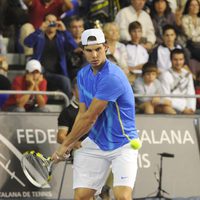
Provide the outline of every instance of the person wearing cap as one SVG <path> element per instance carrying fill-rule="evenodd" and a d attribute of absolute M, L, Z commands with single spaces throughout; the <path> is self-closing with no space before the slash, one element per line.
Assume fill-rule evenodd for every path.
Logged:
<path fill-rule="evenodd" d="M 135 81 L 133 85 L 133 89 L 135 93 L 135 94 L 146 95 L 148 97 L 138 97 L 137 100 L 137 105 L 139 109 L 140 112 L 147 114 L 161 113 L 170 114 L 176 114 L 176 111 L 172 108 L 172 104 L 171 101 L 165 98 L 163 98 L 158 96 L 164 94 L 163 93 L 163 89 L 162 86 L 160 82 L 157 78 L 158 74 L 158 70 L 156 66 L 156 65 L 153 64 L 148 62 L 149 63 L 144 64 L 142 71 L 142 76 L 138 77 Z M 149 97 L 148 96 L 149 95 L 159 95 L 157 96 L 159 97 Z"/>
<path fill-rule="evenodd" d="M 68 32 L 63 22 L 58 19 L 55 15 L 50 13 L 51 14 L 46 15 L 42 24 L 39 29 L 35 30 L 35 31 L 25 38 L 24 43 L 27 46 L 33 48 L 33 54 L 31 58 L 34 59 L 39 60 L 44 70 L 44 76 L 48 83 L 48 90 L 52 91 L 59 90 L 66 94 L 70 98 L 72 97 L 70 80 L 69 78 L 66 54 L 70 44 L 70 48 L 74 47 L 74 49 L 78 47 L 78 45 L 72 37 L 71 33 Z"/>
<path fill-rule="evenodd" d="M 47 82 L 43 77 L 42 72 L 42 68 L 40 62 L 37 60 L 31 60 L 26 63 L 26 71 L 25 75 L 21 76 L 16 76 L 12 84 L 12 90 L 42 91 L 46 91 L 47 87 Z M 37 95 L 29 94 L 16 94 L 10 96 L 4 107 L 4 110 L 11 111 L 19 112 L 32 111 L 41 112 L 45 112 L 48 110 L 46 109 L 45 105 L 47 101 L 47 97 L 46 95 L 36 94 Z"/>
<path fill-rule="evenodd" d="M 88 64 L 80 70 L 77 77 L 79 92 L 79 111 L 72 129 L 57 150 L 52 154 L 52 159 L 56 162 L 63 160 L 79 138 L 88 133 L 88 137 L 82 141 L 82 147 L 74 151 L 74 166 L 73 187 L 75 191 L 74 199 L 89 199 L 100 193 L 112 165 L 112 170 L 114 179 L 113 186 L 113 191 L 116 199 L 132 199 L 132 195 L 134 184 L 136 178 L 137 166 L 138 149 L 131 148 L 130 141 L 136 139 L 140 144 L 135 124 L 135 110 L 134 95 L 130 84 L 125 74 L 120 67 L 110 61 L 106 57 L 106 52 L 108 49 L 103 32 L 99 29 L 88 29 L 83 32 L 81 37 L 82 49 Z"/>

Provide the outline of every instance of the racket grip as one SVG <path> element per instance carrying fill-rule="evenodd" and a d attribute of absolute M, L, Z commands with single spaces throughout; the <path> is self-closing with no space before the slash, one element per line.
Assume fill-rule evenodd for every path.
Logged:
<path fill-rule="evenodd" d="M 56 158 L 57 160 L 61 160 L 62 161 L 67 160 L 70 156 L 70 154 L 66 154 L 66 153 L 62 155 L 59 155 L 58 152 L 55 152 Z"/>

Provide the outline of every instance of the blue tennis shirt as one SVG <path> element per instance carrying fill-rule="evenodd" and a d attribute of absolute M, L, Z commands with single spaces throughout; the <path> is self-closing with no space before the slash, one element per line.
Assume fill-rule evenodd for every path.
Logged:
<path fill-rule="evenodd" d="M 99 70 L 97 74 L 94 74 L 90 64 L 87 65 L 80 70 L 78 74 L 78 80 L 79 94 L 80 102 L 85 104 L 88 109 L 91 103 L 93 98 L 101 100 L 108 101 L 108 104 L 106 108 L 98 118 L 89 133 L 89 138 L 95 142 L 101 149 L 106 151 L 113 150 L 122 146 L 128 143 L 130 139 L 138 138 L 137 131 L 135 125 L 135 104 L 133 92 L 129 82 L 125 74 L 119 67 L 108 60 L 106 60 L 104 66 Z"/>

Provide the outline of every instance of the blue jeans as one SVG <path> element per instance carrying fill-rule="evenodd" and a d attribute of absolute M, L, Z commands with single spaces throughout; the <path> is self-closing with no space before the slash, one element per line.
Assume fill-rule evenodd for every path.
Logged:
<path fill-rule="evenodd" d="M 67 77 L 63 75 L 57 74 L 46 72 L 44 75 L 47 81 L 47 88 L 50 92 L 51 91 L 59 90 L 66 94 L 69 98 L 70 100 L 72 96 L 72 91 L 70 79 Z"/>

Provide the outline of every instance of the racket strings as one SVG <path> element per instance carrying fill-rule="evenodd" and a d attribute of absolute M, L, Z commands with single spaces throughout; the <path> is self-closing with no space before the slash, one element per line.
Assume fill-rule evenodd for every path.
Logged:
<path fill-rule="evenodd" d="M 25 158 L 26 158 L 26 160 L 30 163 L 32 167 L 31 168 L 29 167 L 30 165 L 25 166 L 26 170 L 32 178 L 33 179 L 37 182 L 41 184 L 43 184 L 49 179 L 48 162 L 49 161 L 44 160 L 41 158 L 37 156 L 31 154 L 27 154 Z M 33 166 L 34 168 L 38 173 L 33 173 L 32 168 Z M 43 177 L 43 179 L 40 178 Z M 39 174 L 40 176 L 37 175 Z"/>

